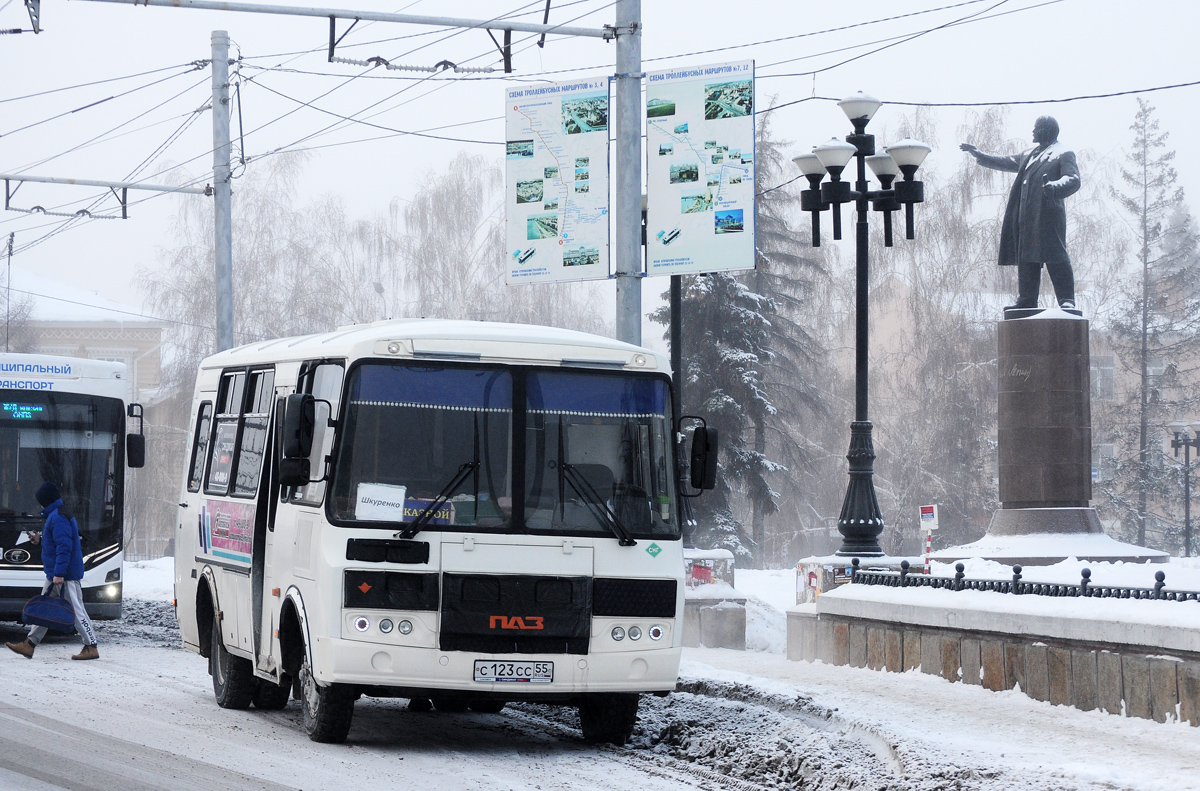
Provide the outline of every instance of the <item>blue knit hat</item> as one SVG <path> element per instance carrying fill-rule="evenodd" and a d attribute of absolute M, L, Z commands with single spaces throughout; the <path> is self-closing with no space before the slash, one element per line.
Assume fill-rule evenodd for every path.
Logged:
<path fill-rule="evenodd" d="M 44 508 L 61 499 L 61 494 L 59 489 L 56 484 L 50 481 L 46 481 L 38 489 L 35 496 L 39 504 Z"/>

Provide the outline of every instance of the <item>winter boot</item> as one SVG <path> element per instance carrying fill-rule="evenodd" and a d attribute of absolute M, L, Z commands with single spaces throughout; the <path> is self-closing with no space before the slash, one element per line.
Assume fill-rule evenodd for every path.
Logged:
<path fill-rule="evenodd" d="M 88 645 L 85 645 L 81 651 L 71 657 L 74 660 L 85 660 L 98 659 L 99 657 L 98 648 L 96 644 L 92 644 Z"/>
<path fill-rule="evenodd" d="M 27 639 L 18 643 L 8 642 L 5 645 L 12 651 L 30 659 L 33 657 L 36 646 Z"/>

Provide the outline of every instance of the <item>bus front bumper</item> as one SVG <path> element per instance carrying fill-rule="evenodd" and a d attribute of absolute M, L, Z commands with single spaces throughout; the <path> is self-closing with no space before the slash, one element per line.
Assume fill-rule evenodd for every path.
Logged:
<path fill-rule="evenodd" d="M 682 648 L 668 647 L 654 650 L 596 653 L 585 655 L 555 654 L 512 654 L 496 655 L 377 644 L 317 636 L 313 646 L 315 674 L 319 682 L 476 694 L 517 699 L 564 697 L 592 692 L 666 692 L 675 689 Z M 536 662 L 553 662 L 553 682 L 475 682 L 474 677 L 474 660 Z"/>

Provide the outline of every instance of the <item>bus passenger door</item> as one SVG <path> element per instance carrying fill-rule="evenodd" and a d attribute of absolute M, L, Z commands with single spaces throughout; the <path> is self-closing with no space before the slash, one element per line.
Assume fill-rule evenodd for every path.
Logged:
<path fill-rule="evenodd" d="M 293 390 L 285 384 L 275 387 L 271 400 L 275 407 L 272 411 L 263 460 L 263 468 L 256 505 L 254 553 L 252 562 L 253 618 L 253 630 L 255 637 L 255 665 L 258 670 L 274 675 L 277 669 L 277 658 L 274 650 L 279 600 L 275 592 L 281 586 L 278 577 L 280 547 L 276 532 L 276 520 L 280 498 L 277 463 L 278 426 L 283 417 L 277 405 Z"/>

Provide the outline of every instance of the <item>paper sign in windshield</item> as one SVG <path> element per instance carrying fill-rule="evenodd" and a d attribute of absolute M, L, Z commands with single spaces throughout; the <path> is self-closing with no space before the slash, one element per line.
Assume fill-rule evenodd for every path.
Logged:
<path fill-rule="evenodd" d="M 364 521 L 381 521 L 400 522 L 404 520 L 405 498 L 407 487 L 387 484 L 360 482 L 357 488 L 357 499 L 354 518 Z"/>

